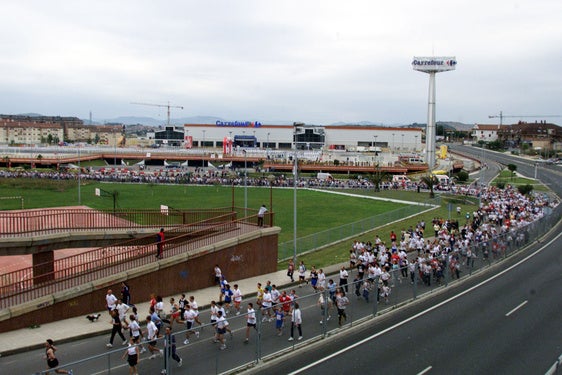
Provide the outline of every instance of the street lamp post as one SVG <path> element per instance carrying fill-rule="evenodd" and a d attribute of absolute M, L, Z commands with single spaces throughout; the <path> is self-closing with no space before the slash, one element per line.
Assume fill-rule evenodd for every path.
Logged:
<path fill-rule="evenodd" d="M 391 153 L 395 152 L 393 151 L 394 149 L 394 139 L 395 133 L 392 133 L 392 148 Z"/>
<path fill-rule="evenodd" d="M 244 206 L 245 212 L 244 214 L 246 217 L 247 213 L 247 151 L 245 150 L 243 150 L 244 156 Z"/>
<path fill-rule="evenodd" d="M 117 130 L 115 128 L 114 133 L 114 167 L 117 168 L 116 161 L 116 151 L 117 145 L 116 134 Z"/>
<path fill-rule="evenodd" d="M 273 206 L 272 208 L 273 202 L 272 191 L 273 181 L 275 180 L 275 176 L 274 175 L 270 175 L 266 178 L 268 178 L 270 187 L 270 196 L 269 215 L 269 225 L 272 226 L 273 226 Z"/>
<path fill-rule="evenodd" d="M 81 165 L 80 161 L 81 159 L 80 148 L 78 145 L 78 203 L 80 206 L 81 202 Z"/>
<path fill-rule="evenodd" d="M 417 141 L 418 135 L 415 135 L 415 139 L 414 152 L 418 151 L 417 150 Z"/>
<path fill-rule="evenodd" d="M 404 134 L 401 134 L 402 140 L 401 148 L 401 152 L 403 152 L 404 148 Z"/>
<path fill-rule="evenodd" d="M 296 265 L 297 257 L 297 188 L 298 166 L 298 160 L 295 146 L 294 161 L 294 168 L 293 172 L 294 176 L 294 200 L 293 204 L 294 216 L 293 241 L 294 247 L 293 261 Z"/>

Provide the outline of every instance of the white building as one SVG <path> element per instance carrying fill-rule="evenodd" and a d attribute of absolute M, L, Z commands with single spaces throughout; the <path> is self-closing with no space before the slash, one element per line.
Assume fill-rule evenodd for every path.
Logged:
<path fill-rule="evenodd" d="M 351 125 L 341 126 L 323 126 L 299 124 L 293 125 L 263 125 L 257 122 L 218 122 L 214 124 L 184 124 L 184 148 L 198 148 L 202 147 L 215 148 L 222 148 L 227 154 L 229 145 L 234 148 L 239 147 L 249 147 L 277 149 L 291 149 L 294 141 L 298 149 L 325 149 L 355 151 L 374 151 L 373 147 L 390 150 L 394 152 L 421 152 L 424 148 L 422 141 L 423 130 L 419 128 L 411 128 Z"/>

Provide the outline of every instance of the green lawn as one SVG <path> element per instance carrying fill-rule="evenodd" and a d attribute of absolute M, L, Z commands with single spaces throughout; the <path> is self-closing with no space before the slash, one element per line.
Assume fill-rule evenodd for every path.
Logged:
<path fill-rule="evenodd" d="M 94 196 L 95 187 L 109 192 L 118 191 L 117 208 L 143 208 L 158 209 L 161 204 L 180 209 L 230 207 L 232 203 L 232 187 L 224 186 L 195 186 L 147 184 L 103 183 L 83 181 L 81 188 L 81 204 L 97 209 L 112 209 L 113 199 Z M 403 207 L 403 204 L 332 194 L 325 192 L 297 190 L 297 208 L 298 238 L 334 228 Z M 78 192 L 77 181 L 31 180 L 33 179 L 1 179 L 0 197 L 20 196 L 24 198 L 25 208 L 59 207 L 63 206 L 78 205 Z M 377 234 L 384 240 L 389 241 L 390 231 L 394 230 L 398 234 L 403 229 L 413 226 L 423 219 L 430 226 L 431 220 L 436 217 L 459 219 L 463 225 L 465 212 L 472 212 L 477 206 L 464 201 L 460 202 L 454 197 L 444 197 L 441 207 L 413 218 L 379 228 L 356 238 L 363 241 L 373 240 Z M 282 228 L 278 241 L 283 242 L 293 240 L 293 188 L 278 188 L 272 190 L 275 225 Z M 313 264 L 322 267 L 347 259 L 351 241 L 347 241 L 301 257 L 308 264 Z M 371 190 L 344 191 L 348 193 L 419 202 L 428 201 L 428 193 L 420 193 L 404 191 L 389 191 L 375 192 Z M 270 188 L 247 187 L 248 207 L 256 209 L 263 204 L 270 205 Z M 235 206 L 244 208 L 244 187 L 235 187 L 234 192 Z M 19 209 L 20 200 L 0 200 L 0 208 L 5 209 Z M 462 207 L 462 215 L 457 217 L 456 206 Z M 279 268 L 285 268 L 284 261 Z"/>
<path fill-rule="evenodd" d="M 93 195 L 96 187 L 109 192 L 118 191 L 117 208 L 143 208 L 158 209 L 162 204 L 179 209 L 231 207 L 233 187 L 223 186 L 197 186 L 152 184 L 98 183 L 84 180 L 81 186 L 81 204 L 98 209 L 112 209 L 113 199 Z M 297 220 L 299 237 L 325 230 L 402 207 L 400 204 L 334 195 L 322 192 L 297 190 Z M 23 196 L 25 208 L 59 207 L 79 204 L 77 181 L 31 180 L 33 179 L 3 179 L 0 188 L 0 197 Z M 282 242 L 293 239 L 293 189 L 272 189 L 275 224 L 283 229 L 278 240 Z M 270 188 L 247 188 L 247 207 L 257 209 L 263 204 L 270 206 Z M 244 207 L 244 187 L 235 187 L 234 192 L 235 206 Z M 20 209 L 20 200 L 0 200 L 0 208 L 5 209 Z"/>
<path fill-rule="evenodd" d="M 490 185 L 494 185 L 499 182 L 505 183 L 506 185 L 509 184 L 516 187 L 520 185 L 526 185 L 528 184 L 533 186 L 534 190 L 541 191 L 545 192 L 550 190 L 539 181 L 530 178 L 520 177 L 508 170 L 504 168 L 500 173 L 495 179 L 491 181 Z"/>

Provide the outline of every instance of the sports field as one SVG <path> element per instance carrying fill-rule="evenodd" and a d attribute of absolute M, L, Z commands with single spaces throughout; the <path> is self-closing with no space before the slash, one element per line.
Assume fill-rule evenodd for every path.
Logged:
<path fill-rule="evenodd" d="M 234 190 L 235 207 L 245 207 L 245 187 L 214 186 L 109 183 L 82 182 L 79 200 L 77 181 L 59 181 L 21 178 L 19 179 L 3 179 L 0 188 L 0 197 L 23 196 L 24 208 L 32 208 L 74 206 L 79 204 L 100 209 L 110 209 L 114 206 L 111 198 L 94 196 L 96 187 L 111 193 L 117 192 L 117 208 L 145 208 L 158 209 L 162 203 L 176 209 L 230 207 Z M 400 208 L 403 204 L 386 201 L 336 195 L 326 192 L 312 191 L 302 189 L 297 191 L 297 238 L 331 229 Z M 275 225 L 282 228 L 279 239 L 280 243 L 293 239 L 293 208 L 294 190 L 290 188 L 270 188 L 247 187 L 247 207 L 257 209 L 264 203 L 269 209 L 271 193 L 275 218 Z M 398 231 L 406 229 L 420 220 L 430 222 L 435 217 L 456 218 L 456 207 L 461 205 L 462 213 L 473 211 L 475 206 L 462 202 L 454 202 L 450 205 L 444 203 L 442 207 L 414 218 L 395 223 L 358 238 L 362 240 L 373 240 L 375 233 L 387 241 L 391 230 Z M 320 266 L 332 264 L 345 258 L 350 244 L 340 244 L 314 254 L 315 263 Z M 358 190 L 352 193 L 419 202 L 428 200 L 428 194 L 402 191 L 378 193 Z M 20 208 L 21 200 L 0 200 L 0 206 L 3 210 Z M 448 210 L 454 205 L 453 212 Z"/>

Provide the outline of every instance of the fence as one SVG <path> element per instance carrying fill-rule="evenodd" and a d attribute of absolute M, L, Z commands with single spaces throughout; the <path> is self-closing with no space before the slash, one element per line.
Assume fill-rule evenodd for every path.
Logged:
<path fill-rule="evenodd" d="M 409 216 L 418 214 L 420 211 L 425 210 L 434 205 L 441 205 L 440 197 L 427 201 L 420 205 L 408 205 L 395 210 L 374 216 L 358 221 L 327 230 L 315 233 L 311 235 L 297 238 L 297 255 L 305 253 L 358 235 L 372 230 L 377 227 L 382 226 L 394 221 L 403 219 Z M 278 258 L 281 260 L 288 259 L 293 257 L 295 248 L 293 240 L 279 244 Z"/>
<path fill-rule="evenodd" d="M 286 313 L 281 328 L 277 329 L 275 316 L 271 321 L 269 311 L 256 309 L 257 320 L 255 328 L 248 328 L 246 307 L 239 316 L 232 311 L 228 314 L 229 328 L 233 333 L 225 335 L 226 350 L 221 350 L 219 343 L 213 343 L 215 331 L 211 325 L 197 326 L 194 331 L 189 333 L 189 342 L 184 344 L 187 330 L 177 328 L 174 334 L 177 354 L 188 362 L 189 372 L 206 374 L 232 373 L 246 367 L 255 365 L 259 361 L 293 351 L 308 343 L 324 339 L 387 311 L 398 305 L 415 299 L 438 288 L 445 288 L 455 279 L 464 278 L 510 256 L 526 245 L 538 240 L 559 221 L 562 211 L 561 204 L 544 217 L 522 228 L 497 236 L 490 241 L 476 244 L 466 253 L 452 253 L 450 257 L 442 258 L 439 266 L 426 270 L 415 263 L 416 267 L 390 270 L 389 275 L 370 281 L 366 279 L 359 280 L 356 270 L 351 272 L 354 279 L 347 287 L 341 286 L 349 301 L 342 314 L 336 307 L 337 303 L 332 300 L 329 288 L 319 293 L 311 293 L 294 298 L 302 313 L 302 341 L 297 329 L 293 328 L 293 340 L 289 341 L 291 334 L 290 314 Z M 65 364 L 65 368 L 72 368 L 78 373 L 124 373 L 126 365 L 121 358 L 124 350 L 120 349 L 71 363 Z M 146 361 L 146 354 L 138 367 L 140 373 L 159 373 L 163 369 L 169 374 L 185 374 L 185 368 L 179 368 L 177 362 L 167 355 L 156 354 L 154 359 Z M 156 346 L 161 349 L 170 349 L 170 341 L 160 337 Z M 201 321 L 209 321 L 210 313 L 206 311 L 200 315 Z M 281 311 L 287 305 L 280 303 Z M 257 306 L 254 299 L 246 302 L 251 302 Z M 35 374 L 46 374 L 42 371 Z M 290 302 L 292 308 L 297 307 Z"/>
<path fill-rule="evenodd" d="M 32 234 L 40 235 L 84 231 L 107 230 L 111 229 L 126 230 L 132 230 L 140 228 L 162 226 L 166 227 L 189 224 L 211 219 L 211 218 L 231 213 L 233 208 L 222 208 L 199 210 L 181 210 L 170 208 L 166 210 L 136 210 L 128 209 L 106 210 L 80 209 L 41 209 L 10 211 L 0 211 L 0 231 L 2 238 L 21 237 L 27 237 Z"/>
<path fill-rule="evenodd" d="M 73 256 L 0 275 L 0 308 L 5 308 L 68 289 L 108 276 L 148 264 L 153 262 L 157 244 L 154 239 L 155 235 L 151 235 L 96 249 Z M 191 225 L 178 227 L 168 232 L 164 247 L 167 257 L 185 253 L 191 254 L 200 248 L 232 236 L 231 232 L 235 231 L 237 236 L 259 229 L 254 225 L 247 225 L 243 222 L 234 221 L 232 215 L 228 214 L 223 216 L 221 220 L 217 217 Z M 39 269 L 47 270 L 38 274 L 33 274 Z"/>

